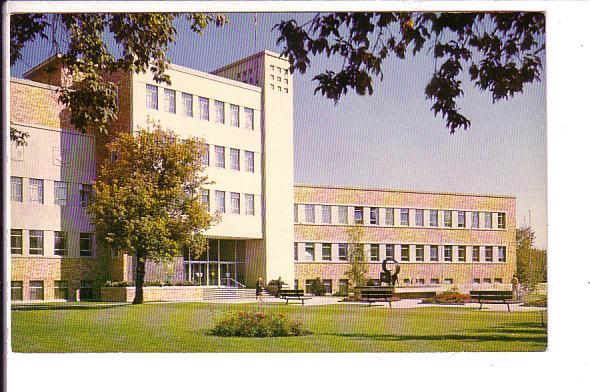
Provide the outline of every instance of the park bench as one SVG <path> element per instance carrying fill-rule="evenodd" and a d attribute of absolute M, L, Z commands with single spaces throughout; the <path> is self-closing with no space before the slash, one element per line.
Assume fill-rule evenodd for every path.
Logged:
<path fill-rule="evenodd" d="M 509 312 L 511 311 L 509 305 L 519 303 L 522 301 L 514 300 L 512 296 L 512 291 L 488 290 L 470 290 L 471 302 L 476 302 L 480 304 L 479 310 L 481 310 L 484 303 L 489 304 L 501 303 L 506 304 Z"/>
<path fill-rule="evenodd" d="M 286 300 L 286 304 L 288 304 L 290 300 L 293 301 L 301 301 L 302 306 L 304 305 L 304 301 L 312 298 L 312 296 L 308 295 L 304 295 L 304 291 L 302 290 L 281 290 L 280 293 L 280 298 L 284 300 Z"/>
<path fill-rule="evenodd" d="M 369 306 L 374 302 L 388 302 L 391 309 L 392 305 L 391 305 L 393 294 L 393 288 L 369 287 L 365 288 L 359 288 L 360 297 L 362 302 L 368 302 Z"/>

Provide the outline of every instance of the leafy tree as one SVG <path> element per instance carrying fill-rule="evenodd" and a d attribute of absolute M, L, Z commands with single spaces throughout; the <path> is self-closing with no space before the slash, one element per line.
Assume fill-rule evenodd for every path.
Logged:
<path fill-rule="evenodd" d="M 319 277 L 317 277 L 312 281 L 310 289 L 313 295 L 320 296 L 324 296 L 326 293 L 326 289 L 322 281 Z"/>
<path fill-rule="evenodd" d="M 105 241 L 114 249 L 134 255 L 136 262 L 135 295 L 134 304 L 142 303 L 146 260 L 166 261 L 180 254 L 183 247 L 189 247 L 195 254 L 199 254 L 206 249 L 206 240 L 201 233 L 214 224 L 217 218 L 210 216 L 205 205 L 200 202 L 199 189 L 206 182 L 206 176 L 202 175 L 205 149 L 203 140 L 192 138 L 178 142 L 175 134 L 156 125 L 153 130 L 141 129 L 135 134 L 123 134 L 107 145 L 108 150 L 117 157 L 114 161 L 105 163 L 102 167 L 94 189 L 95 194 L 88 207 L 98 238 Z"/>
<path fill-rule="evenodd" d="M 517 250 L 517 276 L 520 282 L 526 287 L 532 290 L 538 283 L 547 281 L 547 263 L 546 250 L 536 249 L 534 243 L 536 236 L 531 226 L 524 225 L 517 229 L 516 236 Z"/>
<path fill-rule="evenodd" d="M 543 13 L 529 12 L 479 13 L 449 13 L 386 12 L 380 13 L 318 13 L 310 20 L 301 24 L 294 20 L 283 21 L 273 27 L 281 33 L 276 43 L 284 45 L 282 54 L 288 57 L 291 63 L 291 72 L 305 73 L 311 62 L 310 56 L 335 57 L 340 60 L 334 63 L 342 64 L 337 70 L 329 69 L 312 78 L 318 82 L 315 91 L 336 102 L 351 89 L 360 95 L 373 94 L 373 76 L 383 80 L 382 64 L 389 58 L 405 59 L 408 52 L 415 56 L 426 48 L 435 58 L 434 74 L 425 88 L 426 98 L 433 100 L 432 109 L 437 116 L 440 112 L 452 134 L 460 127 L 467 129 L 470 125 L 470 120 L 461 114 L 456 100 L 463 95 L 462 74 L 467 70 L 471 82 L 482 91 L 492 92 L 492 102 L 511 97 L 518 92 L 522 92 L 524 85 L 539 81 L 544 51 L 545 18 Z"/>
<path fill-rule="evenodd" d="M 364 232 L 361 225 L 356 225 L 347 228 L 347 236 L 348 248 L 347 252 L 348 268 L 344 275 L 354 286 L 363 286 L 366 282 L 366 277 L 368 270 L 368 265 L 366 259 L 363 242 Z"/>
<path fill-rule="evenodd" d="M 107 80 L 104 76 L 119 71 L 129 71 L 137 73 L 152 71 L 156 82 L 171 83 L 166 71 L 170 64 L 165 52 L 175 40 L 177 32 L 173 24 L 174 20 L 181 16 L 190 21 L 192 31 L 202 35 L 210 23 L 221 26 L 228 22 L 224 14 L 196 13 L 179 14 L 175 13 L 89 13 L 47 14 L 11 14 L 10 27 L 10 64 L 14 65 L 22 56 L 21 51 L 27 43 L 40 39 L 48 42 L 55 54 L 61 55 L 61 63 L 71 74 L 74 88 L 60 87 L 60 100 L 72 112 L 71 121 L 76 128 L 83 133 L 92 130 L 101 133 L 107 133 L 108 125 L 117 116 L 116 87 L 114 83 Z M 26 135 L 19 134 L 15 128 L 11 128 L 11 140 L 20 143 L 26 139 Z M 116 46 L 110 50 L 103 40 L 104 34 L 110 34 Z"/>

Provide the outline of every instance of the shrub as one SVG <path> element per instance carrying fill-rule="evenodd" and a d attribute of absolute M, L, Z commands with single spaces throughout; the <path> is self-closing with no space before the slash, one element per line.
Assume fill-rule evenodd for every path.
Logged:
<path fill-rule="evenodd" d="M 144 281 L 144 287 L 153 287 L 176 286 L 196 286 L 200 285 L 196 282 L 184 281 L 173 282 L 167 281 Z M 136 283 L 125 281 L 108 281 L 104 283 L 104 287 L 134 287 Z"/>
<path fill-rule="evenodd" d="M 312 281 L 312 283 L 310 289 L 312 294 L 314 295 L 321 296 L 325 295 L 326 292 L 325 287 L 319 277 L 316 277 L 316 279 Z"/>
<path fill-rule="evenodd" d="M 240 311 L 240 312 L 226 315 L 217 321 L 210 333 L 217 336 L 257 337 L 301 336 L 305 334 L 300 321 L 292 320 L 284 314 L 280 313 L 269 313 L 250 311 Z"/>
<path fill-rule="evenodd" d="M 462 294 L 457 291 L 458 290 L 454 288 L 441 293 L 437 293 L 434 298 L 427 298 L 423 300 L 424 303 L 447 304 L 460 304 L 469 303 L 471 298 L 469 294 Z"/>

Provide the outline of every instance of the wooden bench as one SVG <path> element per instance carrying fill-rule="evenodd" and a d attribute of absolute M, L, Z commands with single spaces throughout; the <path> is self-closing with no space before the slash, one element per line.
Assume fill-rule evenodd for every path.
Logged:
<path fill-rule="evenodd" d="M 393 288 L 388 288 L 376 287 L 372 288 L 366 287 L 368 288 L 360 288 L 360 296 L 362 302 L 368 302 L 370 308 L 372 302 L 388 302 L 391 309 L 392 305 L 391 305 L 393 294 Z"/>
<path fill-rule="evenodd" d="M 301 301 L 302 306 L 304 305 L 304 301 L 312 298 L 312 296 L 308 295 L 304 295 L 304 291 L 302 290 L 281 290 L 280 293 L 280 298 L 284 300 L 286 300 L 286 304 L 288 304 L 290 300 L 293 301 Z"/>
<path fill-rule="evenodd" d="M 476 302 L 480 304 L 479 310 L 481 310 L 484 303 L 487 304 L 492 304 L 501 303 L 506 304 L 509 312 L 511 311 L 509 305 L 519 303 L 522 301 L 514 300 L 512 296 L 512 291 L 488 290 L 470 290 L 471 302 Z"/>

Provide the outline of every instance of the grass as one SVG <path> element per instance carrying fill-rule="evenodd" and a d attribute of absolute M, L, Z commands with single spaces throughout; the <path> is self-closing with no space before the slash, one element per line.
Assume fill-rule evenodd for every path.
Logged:
<path fill-rule="evenodd" d="M 131 305 L 115 306 L 103 303 L 77 307 L 53 306 L 12 311 L 12 350 L 16 352 L 427 352 L 450 351 L 544 351 L 547 345 L 547 330 L 541 326 L 538 312 L 503 312 L 481 311 L 472 308 L 422 307 L 410 309 L 393 309 L 352 304 L 348 305 L 306 306 L 275 304 L 265 304 L 263 310 L 284 312 L 303 322 L 304 328 L 313 334 L 299 337 L 251 338 L 217 337 L 209 334 L 215 320 L 227 312 L 257 308 L 255 304 L 157 303 L 135 306 Z"/>

